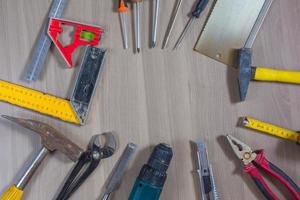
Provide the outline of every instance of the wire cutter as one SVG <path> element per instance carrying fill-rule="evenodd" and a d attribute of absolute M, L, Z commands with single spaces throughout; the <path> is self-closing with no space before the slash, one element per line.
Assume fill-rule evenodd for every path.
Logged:
<path fill-rule="evenodd" d="M 274 177 L 278 180 L 287 188 L 294 198 L 296 200 L 300 200 L 300 189 L 292 179 L 280 169 L 271 162 L 267 160 L 264 150 L 253 151 L 250 147 L 231 135 L 227 135 L 227 139 L 238 158 L 242 160 L 244 164 L 244 171 L 250 175 L 259 189 L 268 200 L 279 200 L 279 197 L 272 191 L 263 178 L 261 174 L 258 169 L 262 169 Z"/>
<path fill-rule="evenodd" d="M 68 177 L 57 197 L 56 200 L 64 200 L 69 199 L 72 194 L 79 188 L 92 172 L 96 169 L 99 164 L 101 160 L 109 157 L 113 155 L 117 147 L 117 143 L 115 138 L 113 134 L 108 132 L 109 133 L 105 133 L 96 135 L 91 138 L 88 146 L 86 151 L 82 153 L 77 163 Z M 101 143 L 100 141 L 101 138 Z"/>

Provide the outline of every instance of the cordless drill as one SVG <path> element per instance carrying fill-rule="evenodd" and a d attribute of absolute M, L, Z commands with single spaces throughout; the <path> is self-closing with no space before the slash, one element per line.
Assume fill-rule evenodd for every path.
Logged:
<path fill-rule="evenodd" d="M 173 155 L 172 149 L 169 145 L 161 143 L 155 147 L 147 163 L 142 168 L 136 180 L 132 191 L 128 200 L 159 200 L 163 187 L 167 177 L 166 171 L 167 171 Z"/>

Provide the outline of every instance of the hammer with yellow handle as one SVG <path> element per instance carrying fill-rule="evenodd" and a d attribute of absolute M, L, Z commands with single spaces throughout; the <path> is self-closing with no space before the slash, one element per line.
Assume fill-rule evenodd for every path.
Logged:
<path fill-rule="evenodd" d="M 0 198 L 0 200 L 18 200 L 22 199 L 24 189 L 33 175 L 36 170 L 41 163 L 48 154 L 56 150 L 61 152 L 65 154 L 71 160 L 75 162 L 78 160 L 83 151 L 82 149 L 63 135 L 55 129 L 48 125 L 38 121 L 33 120 L 23 119 L 6 116 L 1 116 L 20 125 L 33 131 L 41 136 L 42 142 L 42 146 L 43 146 L 38 154 L 27 169 L 23 176 L 19 180 L 17 184 L 11 186 Z"/>
<path fill-rule="evenodd" d="M 242 102 L 243 101 L 245 100 L 249 85 L 250 81 L 253 80 L 259 81 L 278 82 L 285 83 L 300 84 L 300 72 L 293 71 L 279 70 L 261 67 L 255 67 L 251 66 L 252 62 L 251 63 L 252 57 L 252 50 L 249 48 L 243 48 L 239 50 L 239 81 L 238 79 L 239 85 L 240 98 Z"/>

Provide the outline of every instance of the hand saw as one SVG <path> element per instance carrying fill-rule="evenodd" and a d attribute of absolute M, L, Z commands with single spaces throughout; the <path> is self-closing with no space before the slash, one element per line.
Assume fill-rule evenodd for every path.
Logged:
<path fill-rule="evenodd" d="M 58 97 L 18 85 L 6 81 L 0 80 L 0 100 L 6 102 L 44 114 L 69 122 L 81 125 L 85 123 L 92 99 L 95 92 L 96 88 L 104 61 L 106 50 L 90 46 L 88 46 L 86 50 L 72 94 L 70 99 L 66 99 Z"/>
<path fill-rule="evenodd" d="M 287 129 L 268 123 L 252 118 L 248 117 L 242 117 L 240 120 L 240 124 L 244 127 L 245 127 L 259 131 L 278 137 L 292 141 L 297 143 L 300 144 L 300 134 L 295 131 L 294 131 Z"/>
<path fill-rule="evenodd" d="M 237 49 L 244 47 L 251 48 L 258 32 L 268 12 L 273 0 L 217 0 L 206 24 L 195 46 L 195 50 L 204 55 L 230 66 L 235 67 L 237 60 Z"/>

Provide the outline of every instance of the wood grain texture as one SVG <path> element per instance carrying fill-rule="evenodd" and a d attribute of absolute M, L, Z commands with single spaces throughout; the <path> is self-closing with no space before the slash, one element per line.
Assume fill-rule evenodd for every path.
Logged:
<path fill-rule="evenodd" d="M 118 14 L 114 11 L 117 1 L 84 0 L 71 0 L 65 14 L 65 18 L 102 26 L 106 31 L 100 46 L 108 48 L 108 54 L 100 83 L 91 108 L 87 125 L 79 127 L 4 103 L 0 103 L 0 113 L 20 117 L 41 120 L 54 126 L 84 149 L 92 135 L 111 130 L 118 133 L 121 148 L 112 158 L 104 160 L 93 174 L 71 199 L 73 200 L 92 199 L 98 198 L 103 184 L 126 144 L 130 141 L 139 144 L 139 151 L 126 176 L 119 190 L 111 198 L 115 200 L 124 200 L 128 197 L 136 177 L 143 163 L 145 163 L 154 145 L 160 142 L 170 143 L 174 150 L 174 157 L 168 173 L 169 175 L 161 199 L 166 200 L 186 200 L 199 199 L 198 184 L 195 171 L 195 156 L 191 149 L 190 141 L 201 137 L 207 141 L 209 157 L 214 169 L 214 173 L 220 196 L 225 200 L 246 199 L 263 199 L 262 195 L 249 177 L 243 172 L 241 164 L 237 159 L 222 136 L 231 133 L 256 149 L 264 148 L 270 160 L 289 174 L 300 185 L 300 172 L 299 147 L 289 142 L 252 131 L 236 127 L 238 117 L 247 115 L 292 129 L 299 130 L 300 108 L 300 87 L 295 85 L 251 82 L 246 102 L 236 103 L 238 93 L 235 76 L 235 71 L 192 50 L 200 33 L 205 17 L 198 20 L 183 42 L 180 50 L 172 51 L 170 47 L 163 51 L 160 47 L 175 0 L 162 1 L 158 35 L 159 48 L 149 49 L 150 33 L 149 12 L 151 1 L 143 2 L 142 25 L 142 53 L 136 56 L 132 52 L 133 39 L 129 37 L 130 50 L 124 51 L 122 47 L 121 33 Z M 59 57 L 56 49 L 52 48 L 41 79 L 35 83 L 27 83 L 21 80 L 29 56 L 51 2 L 50 0 L 0 0 L 0 64 L 1 68 L 0 79 L 6 80 L 66 98 L 70 93 L 76 70 L 67 69 Z M 296 0 L 276 0 L 272 6 L 253 48 L 254 53 L 253 64 L 269 66 L 280 69 L 300 70 L 300 2 Z M 22 169 L 40 149 L 40 138 L 29 131 L 0 119 L 0 193 L 20 177 Z M 36 200 L 49 200 L 53 198 L 73 164 L 62 153 L 55 153 L 44 161 L 26 189 L 25 199 Z M 187 15 L 195 0 L 186 0 L 180 10 L 170 42 L 173 46 L 188 19 Z M 280 185 L 276 183 L 272 188 L 282 194 L 288 193 Z M 129 30 L 132 34 L 132 25 Z M 209 13 L 206 9 L 205 16 Z"/>

